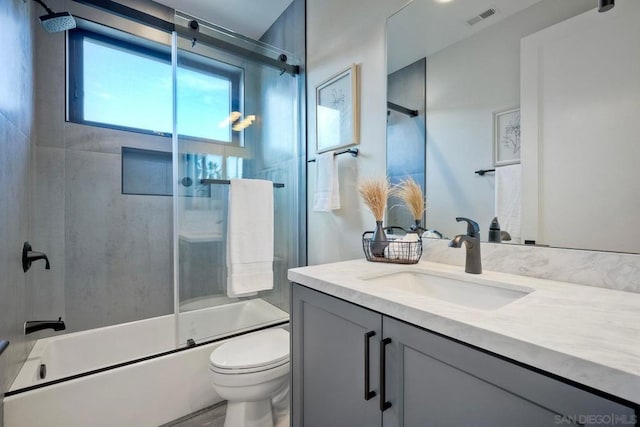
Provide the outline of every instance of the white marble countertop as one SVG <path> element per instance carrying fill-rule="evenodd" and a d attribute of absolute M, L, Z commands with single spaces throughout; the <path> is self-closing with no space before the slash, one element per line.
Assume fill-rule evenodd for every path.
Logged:
<path fill-rule="evenodd" d="M 442 334 L 636 403 L 640 404 L 640 294 L 495 272 L 485 271 L 479 276 L 464 273 L 464 268 L 424 261 L 410 266 L 354 260 L 343 262 L 291 269 L 288 274 L 289 280 L 407 322 Z M 420 270 L 442 276 L 467 280 L 492 280 L 534 289 L 530 294 L 495 310 L 474 309 L 427 297 L 373 285 L 362 278 L 408 270 Z"/>

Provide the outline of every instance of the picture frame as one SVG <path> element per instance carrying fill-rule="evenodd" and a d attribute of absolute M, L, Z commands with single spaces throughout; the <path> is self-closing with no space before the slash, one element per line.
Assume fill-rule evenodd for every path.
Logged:
<path fill-rule="evenodd" d="M 493 143 L 494 147 L 494 166 L 502 166 L 520 163 L 521 144 L 520 111 L 520 107 L 495 112 L 493 115 L 494 119 L 494 139 Z"/>
<path fill-rule="evenodd" d="M 359 108 L 357 63 L 352 65 L 327 79 L 316 87 L 316 152 L 319 153 L 359 144 Z"/>

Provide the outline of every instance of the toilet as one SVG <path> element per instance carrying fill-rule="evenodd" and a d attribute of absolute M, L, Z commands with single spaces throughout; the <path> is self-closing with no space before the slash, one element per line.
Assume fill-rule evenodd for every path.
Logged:
<path fill-rule="evenodd" d="M 211 352 L 209 367 L 212 374 L 213 387 L 220 397 L 228 401 L 224 427 L 274 427 L 272 399 L 288 399 L 290 362 L 289 355 L 289 333 L 280 327 L 261 331 L 232 339 Z"/>

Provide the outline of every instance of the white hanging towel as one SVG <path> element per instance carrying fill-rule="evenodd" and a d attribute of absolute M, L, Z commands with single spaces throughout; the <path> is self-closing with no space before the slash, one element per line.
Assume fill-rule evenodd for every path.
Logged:
<path fill-rule="evenodd" d="M 513 243 L 521 243 L 521 195 L 522 191 L 521 178 L 521 164 L 515 164 L 506 166 L 496 167 L 495 192 L 495 216 L 497 216 L 501 230 L 508 232 L 511 236 Z"/>
<path fill-rule="evenodd" d="M 227 296 L 232 297 L 255 295 L 257 291 L 273 289 L 274 231 L 274 216 L 273 185 L 272 181 L 243 179 L 234 179 L 230 181 L 227 235 Z"/>
<path fill-rule="evenodd" d="M 338 172 L 338 163 L 333 151 L 316 155 L 316 178 L 313 205 L 313 212 L 328 212 L 340 209 L 339 177 Z"/>

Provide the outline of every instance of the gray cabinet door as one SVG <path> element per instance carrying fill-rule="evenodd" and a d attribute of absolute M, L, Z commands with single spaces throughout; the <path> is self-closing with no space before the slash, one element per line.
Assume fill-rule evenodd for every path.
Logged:
<path fill-rule="evenodd" d="M 292 384 L 292 427 L 334 427 L 381 426 L 381 417 L 378 407 L 378 395 L 365 401 L 365 333 L 374 332 L 367 340 L 370 344 L 369 361 L 370 390 L 377 391 L 379 364 L 378 352 L 381 329 L 382 316 L 374 312 L 295 284 L 292 288 L 291 326 L 292 352 L 291 360 Z"/>
<path fill-rule="evenodd" d="M 392 406 L 383 413 L 383 426 L 388 427 L 395 426 L 416 427 L 478 426 L 497 427 L 525 426 L 538 427 L 565 425 L 634 425 L 634 411 L 630 408 L 473 348 L 385 316 L 383 322 L 384 338 L 390 337 L 392 341 L 386 348 L 386 395 Z"/>

